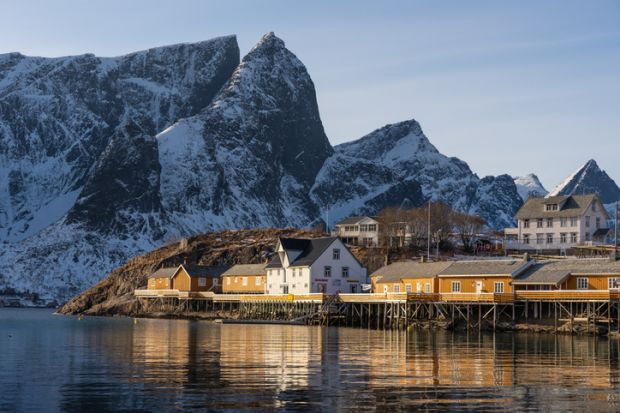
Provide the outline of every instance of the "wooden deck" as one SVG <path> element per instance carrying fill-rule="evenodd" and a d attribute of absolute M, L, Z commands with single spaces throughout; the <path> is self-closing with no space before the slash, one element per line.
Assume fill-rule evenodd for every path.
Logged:
<path fill-rule="evenodd" d="M 344 303 L 434 302 L 439 303 L 474 303 L 511 304 L 515 302 L 534 301 L 560 301 L 564 302 L 609 301 L 620 301 L 620 292 L 616 290 L 518 290 L 513 293 L 373 293 L 339 294 L 339 300 Z M 134 292 L 135 297 L 144 298 L 170 298 L 207 300 L 215 302 L 230 302 L 249 303 L 270 302 L 275 303 L 280 302 L 321 303 L 327 298 L 322 293 L 311 294 L 215 294 L 211 292 L 191 292 L 175 290 L 153 290 L 139 289 Z"/>

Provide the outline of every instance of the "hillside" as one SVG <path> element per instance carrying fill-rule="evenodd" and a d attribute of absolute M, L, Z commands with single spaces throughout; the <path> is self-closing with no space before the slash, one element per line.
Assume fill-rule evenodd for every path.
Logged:
<path fill-rule="evenodd" d="M 124 265 L 112 271 L 100 282 L 67 302 L 58 312 L 62 314 L 113 315 L 132 315 L 136 310 L 136 302 L 132 292 L 138 288 L 146 288 L 148 274 L 161 266 L 175 266 L 185 262 L 203 265 L 231 265 L 241 263 L 264 263 L 271 255 L 279 237 L 315 237 L 326 236 L 322 233 L 289 228 L 284 229 L 230 230 L 210 233 L 192 237 L 184 241 L 172 243 L 141 256 L 132 259 Z M 363 248 L 354 248 L 353 252 L 360 261 L 369 267 L 371 271 L 382 265 L 383 257 L 379 251 L 369 251 Z"/>

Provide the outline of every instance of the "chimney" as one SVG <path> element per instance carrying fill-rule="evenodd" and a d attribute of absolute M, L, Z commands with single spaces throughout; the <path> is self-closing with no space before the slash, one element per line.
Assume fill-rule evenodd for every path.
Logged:
<path fill-rule="evenodd" d="M 523 255 L 523 260 L 526 262 L 530 261 L 530 257 L 528 252 L 525 252 Z"/>

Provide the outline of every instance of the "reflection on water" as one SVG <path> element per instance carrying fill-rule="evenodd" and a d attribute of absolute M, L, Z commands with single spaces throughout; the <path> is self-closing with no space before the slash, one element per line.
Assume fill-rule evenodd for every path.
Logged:
<path fill-rule="evenodd" d="M 131 319 L 90 318 L 80 321 L 74 318 L 54 316 L 45 311 L 0 309 L 0 411 L 66 411 L 70 412 L 115 411 L 179 411 L 212 409 L 363 410 L 466 410 L 474 408 L 490 410 L 569 410 L 620 411 L 619 388 L 618 343 L 616 339 L 525 334 L 468 335 L 451 333 L 372 331 L 357 329 L 270 325 L 226 325 L 176 320 L 141 320 L 135 325 Z"/>

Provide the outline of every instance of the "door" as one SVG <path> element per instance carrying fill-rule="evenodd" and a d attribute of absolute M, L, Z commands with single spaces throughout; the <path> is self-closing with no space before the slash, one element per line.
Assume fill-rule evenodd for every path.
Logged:
<path fill-rule="evenodd" d="M 289 289 L 288 285 L 284 285 L 283 287 L 282 285 L 282 293 L 284 294 L 288 294 L 289 290 Z"/>
<path fill-rule="evenodd" d="M 318 291 L 318 293 L 323 293 L 323 295 L 326 291 L 326 284 L 324 283 L 317 283 Z"/>
<path fill-rule="evenodd" d="M 353 293 L 357 293 L 357 286 L 355 285 L 351 285 L 350 288 L 351 291 L 349 292 Z"/>
<path fill-rule="evenodd" d="M 482 281 L 476 281 L 475 287 L 476 289 L 476 293 L 478 294 L 482 293 Z"/>

